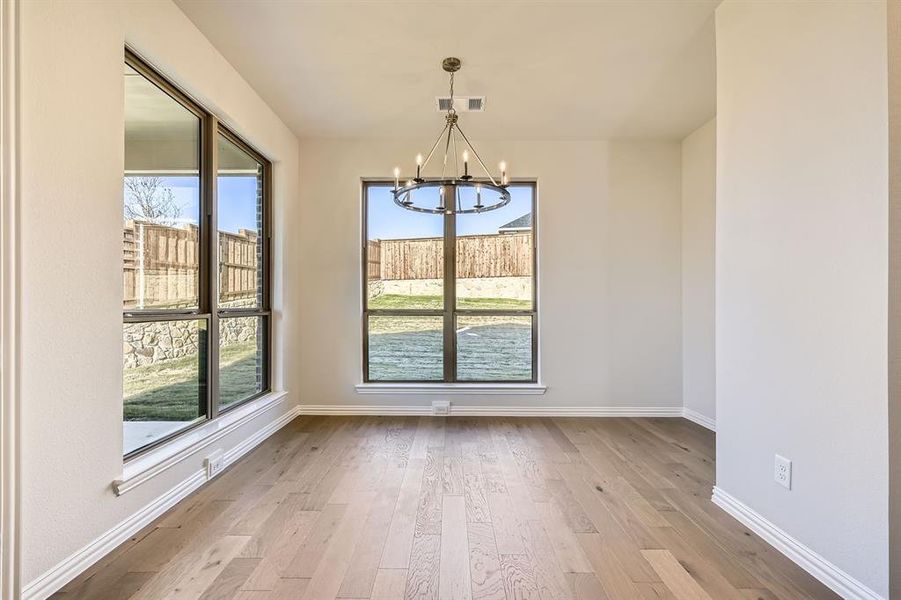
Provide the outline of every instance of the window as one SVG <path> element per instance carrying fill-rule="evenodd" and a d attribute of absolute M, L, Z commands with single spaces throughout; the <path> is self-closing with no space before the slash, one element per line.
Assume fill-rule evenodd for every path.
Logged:
<path fill-rule="evenodd" d="M 217 182 L 218 262 L 219 372 L 219 392 L 220 408 L 225 408 L 267 391 L 267 345 L 269 316 L 265 309 L 268 305 L 268 272 L 265 266 L 268 262 L 265 221 L 266 174 L 268 170 L 265 160 L 236 138 L 221 130 L 217 137 Z"/>
<path fill-rule="evenodd" d="M 510 383 L 537 382 L 537 309 L 535 275 L 535 185 L 527 182 L 510 185 L 511 203 L 500 209 L 482 214 L 436 215 L 403 210 L 393 203 L 391 183 L 365 182 L 364 187 L 363 302 L 364 361 L 363 376 L 364 382 L 433 382 Z M 438 205 L 438 188 L 416 192 L 433 194 Z"/>
<path fill-rule="evenodd" d="M 269 162 L 136 57 L 126 51 L 124 70 L 125 108 L 125 164 L 123 198 L 123 282 L 124 454 L 128 457 L 152 447 L 247 400 L 269 391 L 269 261 L 268 228 Z"/>

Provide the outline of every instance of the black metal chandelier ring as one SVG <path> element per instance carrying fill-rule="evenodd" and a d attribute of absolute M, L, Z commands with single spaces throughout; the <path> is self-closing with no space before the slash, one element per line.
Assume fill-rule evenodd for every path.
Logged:
<path fill-rule="evenodd" d="M 506 187 L 488 182 L 471 179 L 435 179 L 429 180 L 415 181 L 394 190 L 394 202 L 400 207 L 417 212 L 433 214 L 442 214 L 449 211 L 459 214 L 468 214 L 484 212 L 501 208 L 509 203 L 511 199 L 510 193 Z M 439 205 L 434 207 L 416 206 L 413 200 L 413 191 L 427 188 L 440 188 Z M 471 207 L 463 208 L 459 196 L 459 188 L 476 188 L 476 203 Z M 497 200 L 487 203 L 483 202 L 483 194 L 486 190 L 497 194 Z"/>

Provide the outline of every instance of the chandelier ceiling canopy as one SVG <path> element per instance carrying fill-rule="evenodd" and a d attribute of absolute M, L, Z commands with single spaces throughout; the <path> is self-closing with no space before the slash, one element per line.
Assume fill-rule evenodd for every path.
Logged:
<path fill-rule="evenodd" d="M 440 214 L 456 214 L 479 213 L 501 208 L 510 202 L 506 165 L 503 161 L 499 165 L 499 179 L 493 176 L 460 127 L 454 104 L 454 74 L 463 66 L 459 58 L 450 57 L 443 60 L 441 68 L 450 75 L 450 102 L 445 118 L 445 124 L 425 158 L 420 153 L 416 158 L 416 176 L 401 185 L 399 168 L 394 168 L 394 184 L 393 193 L 394 201 L 399 207 L 418 212 Z M 444 146 L 439 177 L 424 177 L 426 168 L 435 156 L 440 146 Z M 470 152 L 484 173 L 484 177 L 474 177 L 469 170 Z M 417 193 L 438 187 L 439 196 L 436 204 L 432 193 Z M 458 144 L 462 149 L 462 172 L 458 158 Z M 424 201 L 432 198 L 432 205 L 427 205 Z M 463 193 L 468 188 L 469 194 Z"/>

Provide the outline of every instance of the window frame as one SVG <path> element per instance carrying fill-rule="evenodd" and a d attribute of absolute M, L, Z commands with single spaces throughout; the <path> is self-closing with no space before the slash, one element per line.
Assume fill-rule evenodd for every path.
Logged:
<path fill-rule="evenodd" d="M 271 294 L 271 162 L 218 120 L 216 116 L 190 97 L 127 46 L 124 51 L 124 62 L 199 119 L 200 134 L 198 248 L 198 301 L 196 309 L 123 309 L 123 324 L 168 321 L 204 321 L 206 329 L 205 349 L 198 351 L 200 404 L 203 414 L 182 428 L 122 455 L 125 462 L 156 448 L 244 404 L 271 392 L 271 345 L 272 335 Z M 218 174 L 218 138 L 220 134 L 249 155 L 262 166 L 261 231 L 262 254 L 260 267 L 262 291 L 260 305 L 254 308 L 219 308 L 219 254 L 217 182 Z M 263 362 L 261 391 L 221 408 L 219 393 L 219 320 L 227 317 L 260 317 L 264 319 L 262 348 Z"/>
<path fill-rule="evenodd" d="M 443 214 L 443 307 L 439 309 L 370 309 L 368 305 L 368 222 L 370 195 L 369 190 L 375 187 L 393 187 L 393 180 L 382 178 L 363 178 L 361 182 L 362 216 L 361 255 L 362 333 L 362 383 L 367 384 L 414 384 L 426 386 L 443 386 L 448 384 L 475 385 L 537 384 L 539 380 L 538 321 L 538 185 L 537 179 L 521 178 L 511 181 L 511 187 L 527 187 L 531 189 L 532 241 L 531 310 L 461 309 L 456 306 L 456 254 L 457 250 L 456 213 Z M 443 316 L 443 378 L 439 380 L 406 380 L 369 379 L 369 320 L 370 316 Z M 494 379 L 458 379 L 457 374 L 457 318 L 462 316 L 525 316 L 531 318 L 531 377 L 527 379 L 502 380 Z M 480 183 L 488 180 L 475 179 Z"/>
<path fill-rule="evenodd" d="M 271 162 L 224 125 L 217 123 L 218 127 L 216 133 L 220 134 L 259 163 L 262 167 L 262 192 L 261 221 L 262 231 L 259 236 L 262 252 L 260 268 L 262 289 L 259 306 L 248 308 L 233 307 L 223 308 L 219 307 L 219 245 L 218 234 L 215 240 L 211 240 L 211 249 L 214 253 L 216 269 L 210 271 L 210 301 L 216 304 L 212 324 L 215 328 L 215 375 L 209 379 L 213 386 L 214 410 L 213 419 L 250 401 L 271 392 L 271 341 L 272 337 L 271 284 Z M 260 391 L 224 407 L 220 407 L 219 369 L 219 322 L 221 318 L 256 317 L 262 318 L 265 324 L 263 328 L 263 380 Z M 213 188 L 211 212 L 212 231 L 218 231 L 218 196 L 216 187 L 218 178 L 218 143 L 213 143 L 212 184 Z"/>

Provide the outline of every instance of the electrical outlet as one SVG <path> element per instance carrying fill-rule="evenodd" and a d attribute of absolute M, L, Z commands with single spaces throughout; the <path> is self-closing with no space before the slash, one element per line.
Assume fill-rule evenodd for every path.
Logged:
<path fill-rule="evenodd" d="M 774 478 L 777 483 L 790 490 L 791 489 L 792 473 L 792 461 L 777 454 L 775 457 L 775 465 Z"/>
<path fill-rule="evenodd" d="M 448 416 L 450 413 L 450 401 L 432 401 L 432 409 L 433 415 L 442 416 Z"/>
<path fill-rule="evenodd" d="M 223 459 L 223 451 L 219 450 L 205 458 L 204 462 L 206 469 L 208 479 L 211 479 L 218 475 L 224 468 Z"/>

